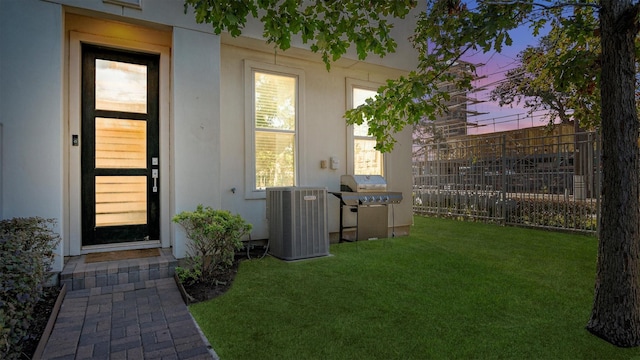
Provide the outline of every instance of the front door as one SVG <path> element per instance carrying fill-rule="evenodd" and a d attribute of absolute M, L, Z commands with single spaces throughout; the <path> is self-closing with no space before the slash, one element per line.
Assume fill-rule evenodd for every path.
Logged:
<path fill-rule="evenodd" d="M 159 239 L 159 131 L 158 108 L 159 86 L 159 56 L 116 50 L 108 48 L 82 44 L 82 121 L 81 143 L 82 199 L 82 245 L 95 245 L 142 241 Z"/>

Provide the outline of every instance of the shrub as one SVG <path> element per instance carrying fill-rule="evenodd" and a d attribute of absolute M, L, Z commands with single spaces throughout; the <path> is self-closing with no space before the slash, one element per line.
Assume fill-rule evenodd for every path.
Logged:
<path fill-rule="evenodd" d="M 191 268 L 187 270 L 178 270 L 181 280 L 190 278 L 205 282 L 214 281 L 216 268 L 227 268 L 232 265 L 236 250 L 242 248 L 242 237 L 252 229 L 252 225 L 248 223 L 239 215 L 233 215 L 227 210 L 215 210 L 210 207 L 199 205 L 195 211 L 184 211 L 174 216 L 173 221 L 179 224 L 185 229 L 187 236 L 191 241 L 188 245 L 187 261 L 190 262 Z"/>
<path fill-rule="evenodd" d="M 489 194 L 458 191 L 440 191 L 439 193 L 431 192 L 419 193 L 420 205 L 414 205 L 414 212 L 418 214 L 427 214 L 439 217 L 470 221 L 499 222 L 504 221 L 509 224 L 548 228 L 553 229 L 565 229 L 573 231 L 595 232 L 597 228 L 597 204 L 592 201 L 569 201 L 559 196 L 547 198 L 524 197 L 509 199 L 502 201 L 497 193 Z M 503 219 L 503 210 L 507 217 Z"/>
<path fill-rule="evenodd" d="M 54 250 L 60 240 L 59 235 L 53 232 L 54 219 L 30 218 L 17 218 L 0 221 L 0 354 L 0 358 L 13 359 L 19 358 L 21 354 L 22 342 L 31 336 L 29 329 L 33 320 L 34 307 L 41 298 L 43 291 L 43 287 L 46 282 L 54 260 Z"/>
<path fill-rule="evenodd" d="M 189 263 L 189 267 L 181 267 L 179 266 L 175 268 L 175 273 L 181 283 L 191 285 L 202 279 L 203 277 L 201 269 L 202 263 L 200 256 L 190 256 L 188 259 Z"/>
<path fill-rule="evenodd" d="M 517 210 L 509 213 L 507 222 L 527 225 L 540 226 L 552 228 L 581 230 L 588 231 L 595 231 L 597 228 L 596 218 L 597 214 L 597 208 L 595 203 L 589 202 L 567 202 L 559 200 L 547 199 L 517 199 Z"/>

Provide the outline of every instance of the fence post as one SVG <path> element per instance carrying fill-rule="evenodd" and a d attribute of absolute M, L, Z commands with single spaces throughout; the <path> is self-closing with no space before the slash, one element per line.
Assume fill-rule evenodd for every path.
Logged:
<path fill-rule="evenodd" d="M 506 205 L 507 175 L 507 170 L 506 147 L 506 134 L 502 134 L 502 179 L 501 196 L 502 209 L 501 213 L 502 219 L 503 224 L 506 223 L 506 210 L 507 212 Z"/>
<path fill-rule="evenodd" d="M 441 180 L 440 173 L 441 171 L 440 166 L 441 168 L 440 159 L 440 141 L 438 138 L 437 142 L 436 153 L 436 175 L 435 173 L 436 179 L 436 195 L 437 203 L 436 207 L 437 211 L 437 216 L 439 217 L 440 216 L 441 208 L 441 201 L 440 184 Z"/>

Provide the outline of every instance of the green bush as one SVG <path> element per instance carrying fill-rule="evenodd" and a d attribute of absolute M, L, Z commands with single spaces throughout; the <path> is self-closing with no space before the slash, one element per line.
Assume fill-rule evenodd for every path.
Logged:
<path fill-rule="evenodd" d="M 509 213 L 507 221 L 513 223 L 554 228 L 583 230 L 588 231 L 595 231 L 597 228 L 596 216 L 597 218 L 597 208 L 595 203 L 591 202 L 568 202 L 560 200 L 548 199 L 517 199 L 517 209 Z"/>
<path fill-rule="evenodd" d="M 0 221 L 0 358 L 7 359 L 15 359 L 21 356 L 22 342 L 31 336 L 29 329 L 33 320 L 34 307 L 41 298 L 43 291 L 43 287 L 47 280 L 54 260 L 54 250 L 60 240 L 59 235 L 53 232 L 54 220 L 33 217 L 29 218 L 17 218 Z"/>
<path fill-rule="evenodd" d="M 187 259 L 190 263 L 190 270 L 177 270 L 185 279 L 190 278 L 205 282 L 215 281 L 215 272 L 217 268 L 229 268 L 233 263 L 235 251 L 242 248 L 242 237 L 251 231 L 252 225 L 248 223 L 239 215 L 233 215 L 227 210 L 215 210 L 210 207 L 199 205 L 195 211 L 184 211 L 174 216 L 173 221 L 179 224 L 184 228 L 189 239 Z"/>
<path fill-rule="evenodd" d="M 564 229 L 574 231 L 595 232 L 597 228 L 597 204 L 593 201 L 569 201 L 561 197 L 538 198 L 532 197 L 514 198 L 501 201 L 498 195 L 490 195 L 486 196 L 482 194 L 458 192 L 443 192 L 437 193 L 423 193 L 419 195 L 419 205 L 414 205 L 414 213 L 468 221 L 503 222 L 510 224 L 557 229 Z M 503 219 L 503 210 L 507 217 Z"/>
<path fill-rule="evenodd" d="M 179 266 L 175 268 L 175 273 L 181 283 L 191 285 L 200 280 L 202 276 L 201 265 L 200 257 L 190 257 L 189 259 L 191 264 L 189 268 Z"/>

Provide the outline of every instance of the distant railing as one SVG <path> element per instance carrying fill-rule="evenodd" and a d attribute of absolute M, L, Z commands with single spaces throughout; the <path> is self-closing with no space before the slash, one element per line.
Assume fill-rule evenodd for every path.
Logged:
<path fill-rule="evenodd" d="M 589 132 L 575 134 L 571 131 L 556 131 L 554 135 L 523 137 L 521 133 L 475 136 L 433 144 L 424 149 L 424 158 L 414 162 L 413 213 L 477 221 L 494 222 L 503 224 L 592 233 L 596 233 L 599 215 L 600 173 L 600 144 L 598 134 Z"/>

